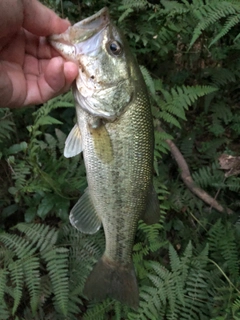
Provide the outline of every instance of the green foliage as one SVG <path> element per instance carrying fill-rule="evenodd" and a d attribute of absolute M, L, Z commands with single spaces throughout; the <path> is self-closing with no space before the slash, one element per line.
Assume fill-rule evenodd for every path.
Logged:
<path fill-rule="evenodd" d="M 69 212 L 86 187 L 85 169 L 81 156 L 67 159 L 63 156 L 64 141 L 74 124 L 74 103 L 71 93 L 55 98 L 41 106 L 17 110 L 0 109 L 0 320 L 65 319 L 114 319 L 171 320 L 186 319 L 219 320 L 240 318 L 240 285 L 239 260 L 240 226 L 238 214 L 240 206 L 239 196 L 240 180 L 238 175 L 225 177 L 216 160 L 223 153 L 239 156 L 240 113 L 239 100 L 240 61 L 239 57 L 240 43 L 239 29 L 240 3 L 235 0 L 148 0 L 122 1 L 94 0 L 74 1 L 44 0 L 45 4 L 54 9 L 58 14 L 75 22 L 92 14 L 104 6 L 108 6 L 112 17 L 125 34 L 136 57 L 149 90 L 155 127 L 154 184 L 160 201 L 161 217 L 158 224 L 149 227 L 140 220 L 133 251 L 133 260 L 139 285 L 140 303 L 139 309 L 135 311 L 109 298 L 102 302 L 86 301 L 82 289 L 92 267 L 104 250 L 104 235 L 102 230 L 92 236 L 86 236 L 78 232 L 68 224 Z M 185 158 L 196 184 L 222 204 L 235 212 L 230 215 L 217 212 L 192 194 L 182 182 L 179 172 L 165 139 L 173 139 Z"/>
<path fill-rule="evenodd" d="M 3 149 L 2 158 L 7 164 L 7 176 L 11 175 L 11 184 L 8 188 L 8 191 L 14 199 L 16 206 L 13 211 L 10 202 L 9 195 L 5 194 L 1 201 L 4 206 L 3 215 L 12 216 L 18 210 L 23 213 L 27 222 L 31 222 L 37 217 L 43 219 L 49 214 L 54 214 L 62 220 L 67 221 L 70 204 L 70 200 L 79 198 L 75 192 L 82 191 L 86 185 L 85 178 L 85 170 L 83 164 L 79 158 L 65 159 L 62 154 L 66 135 L 62 130 L 52 127 L 62 123 L 49 114 L 54 112 L 55 108 L 68 108 L 73 106 L 71 93 L 69 93 L 61 97 L 52 100 L 36 111 L 32 114 L 33 118 L 32 124 L 27 126 L 28 134 L 25 141 L 11 145 L 7 148 Z M 47 130 L 50 127 L 53 131 Z"/>
<path fill-rule="evenodd" d="M 80 284 L 75 282 L 75 277 L 76 269 L 83 262 L 78 260 L 80 250 L 83 253 L 91 249 L 92 239 L 85 239 L 82 235 L 71 228 L 65 227 L 58 230 L 42 224 L 30 224 L 22 223 L 17 225 L 11 233 L 0 233 L 1 253 L 4 258 L 0 265 L 1 269 L 1 278 L 0 295 L 5 298 L 1 300 L 3 308 L 8 303 L 13 303 L 11 314 L 17 314 L 21 302 L 21 308 L 28 308 L 27 297 L 29 297 L 32 318 L 36 316 L 40 310 L 48 309 L 48 302 L 50 297 L 53 296 L 56 317 L 62 318 L 62 315 L 70 317 L 74 313 L 79 311 L 75 304 L 73 309 L 71 303 L 81 303 L 81 299 L 76 297 L 80 290 L 78 287 Z M 78 275 L 85 279 L 89 268 L 90 258 L 84 260 L 88 267 L 78 269 Z M 70 236 L 75 239 L 75 243 L 74 250 L 69 248 L 69 241 Z M 94 248 L 98 254 L 99 250 L 99 245 Z M 22 236 L 17 235 L 16 231 L 21 232 Z M 95 240 L 100 240 L 99 234 Z M 21 296 L 25 291 L 25 297 Z M 70 296 L 73 301 L 69 301 Z"/>

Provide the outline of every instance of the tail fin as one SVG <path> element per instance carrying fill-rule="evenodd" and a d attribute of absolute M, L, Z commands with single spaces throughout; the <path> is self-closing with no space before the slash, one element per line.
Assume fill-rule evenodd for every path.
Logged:
<path fill-rule="evenodd" d="M 139 300 L 138 287 L 133 265 L 132 263 L 128 266 L 123 266 L 112 262 L 103 255 L 91 272 L 86 282 L 84 290 L 84 294 L 90 299 L 102 300 L 107 297 L 110 297 L 120 301 L 121 302 L 126 304 L 135 309 L 138 309 Z"/>

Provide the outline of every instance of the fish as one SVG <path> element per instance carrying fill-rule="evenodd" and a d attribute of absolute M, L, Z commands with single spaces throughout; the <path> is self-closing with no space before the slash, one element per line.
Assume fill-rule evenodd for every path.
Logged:
<path fill-rule="evenodd" d="M 139 219 L 149 224 L 159 222 L 159 206 L 158 197 L 153 185 L 154 130 L 148 91 L 138 64 L 122 32 L 115 26 L 110 17 L 108 9 L 105 7 L 93 15 L 71 26 L 63 34 L 50 36 L 49 40 L 51 45 L 67 60 L 76 62 L 79 67 L 79 73 L 73 86 L 73 91 L 76 107 L 76 115 L 77 121 L 66 140 L 64 151 L 64 157 L 73 157 L 83 152 L 88 187 L 70 212 L 70 223 L 80 231 L 87 234 L 94 234 L 103 226 L 105 237 L 105 251 L 90 273 L 86 281 L 83 292 L 88 299 L 99 300 L 111 297 L 137 310 L 139 304 L 139 291 L 133 263 L 132 254 L 135 236 Z"/>

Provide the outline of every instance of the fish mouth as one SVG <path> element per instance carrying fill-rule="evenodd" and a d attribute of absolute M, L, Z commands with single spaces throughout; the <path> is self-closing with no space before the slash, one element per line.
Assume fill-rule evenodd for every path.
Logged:
<path fill-rule="evenodd" d="M 100 46 L 102 37 L 98 37 L 103 31 L 110 23 L 110 18 L 108 8 L 104 7 L 103 9 L 91 16 L 69 27 L 64 33 L 52 35 L 48 37 L 48 40 L 52 46 L 66 58 L 73 60 L 76 60 L 78 54 L 87 54 L 92 51 L 96 50 L 96 48 Z"/>

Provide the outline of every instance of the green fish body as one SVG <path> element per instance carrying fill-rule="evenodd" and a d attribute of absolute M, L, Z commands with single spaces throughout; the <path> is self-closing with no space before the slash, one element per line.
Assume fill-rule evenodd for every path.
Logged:
<path fill-rule="evenodd" d="M 103 299 L 108 296 L 112 297 L 136 309 L 138 305 L 138 288 L 132 261 L 132 250 L 138 222 L 141 218 L 148 223 L 157 223 L 159 218 L 159 209 L 158 200 L 152 183 L 154 136 L 151 110 L 147 90 L 140 70 L 121 32 L 114 26 L 109 17 L 107 8 L 103 8 L 101 11 L 69 28 L 65 33 L 51 37 L 50 42 L 65 58 L 79 62 L 79 75 L 73 88 L 76 103 L 77 123 L 66 140 L 64 155 L 68 157 L 73 156 L 83 151 L 87 175 L 88 186 L 83 195 L 71 211 L 70 218 L 72 225 L 82 232 L 91 234 L 97 232 L 102 224 L 104 229 L 106 244 L 105 252 L 92 271 L 85 284 L 84 292 L 89 299 Z"/>

